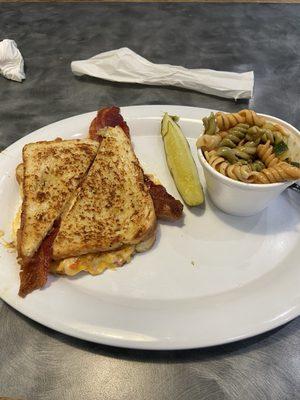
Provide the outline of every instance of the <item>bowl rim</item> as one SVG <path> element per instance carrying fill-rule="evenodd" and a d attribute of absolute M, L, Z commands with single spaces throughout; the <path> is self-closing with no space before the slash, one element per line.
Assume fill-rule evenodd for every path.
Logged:
<path fill-rule="evenodd" d="M 207 169 L 217 178 L 224 181 L 222 182 L 228 186 L 231 185 L 245 189 L 256 189 L 261 190 L 274 188 L 279 188 L 285 186 L 289 186 L 298 180 L 293 180 L 274 183 L 262 184 L 252 183 L 248 183 L 240 181 L 235 180 L 222 174 L 213 168 L 207 161 L 201 149 L 202 148 L 197 148 L 198 157 L 203 167 Z M 275 122 L 279 123 L 288 129 L 290 132 L 300 136 L 300 131 L 292 125 L 285 121 L 273 116 L 266 114 L 260 113 L 256 114 L 264 117 L 271 122 Z"/>

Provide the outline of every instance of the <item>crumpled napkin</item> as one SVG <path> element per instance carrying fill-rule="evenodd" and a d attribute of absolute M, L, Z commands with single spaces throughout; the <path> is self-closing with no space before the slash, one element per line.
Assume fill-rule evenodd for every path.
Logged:
<path fill-rule="evenodd" d="M 155 64 L 142 57 L 127 47 L 102 53 L 86 60 L 74 61 L 71 64 L 72 72 L 76 75 L 88 75 L 112 81 L 123 82 L 131 82 L 150 85 L 164 85 L 182 87 L 205 93 L 227 98 L 240 99 L 246 99 L 251 98 L 253 93 L 254 77 L 253 71 L 243 73 L 239 73 L 220 71 L 205 69 L 188 69 L 181 66 L 177 66 L 166 64 Z"/>
<path fill-rule="evenodd" d="M 0 73 L 6 78 L 14 81 L 21 82 L 25 79 L 24 66 L 24 61 L 15 41 L 9 39 L 5 39 L 0 42 Z"/>

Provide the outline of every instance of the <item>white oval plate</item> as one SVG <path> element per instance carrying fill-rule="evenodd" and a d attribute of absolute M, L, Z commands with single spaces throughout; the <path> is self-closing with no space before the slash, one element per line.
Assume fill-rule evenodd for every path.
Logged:
<path fill-rule="evenodd" d="M 299 285 L 300 281 L 300 196 L 289 190 L 275 199 L 264 212 L 252 217 L 235 217 L 227 215 L 215 208 L 206 197 L 206 208 L 184 208 L 185 216 L 183 223 L 159 223 L 156 245 L 147 253 L 136 255 L 130 263 L 122 268 L 94 277 L 84 274 L 74 278 L 51 276 L 46 288 L 28 295 L 25 299 L 18 297 L 19 271 L 15 253 L 0 245 L 0 294 L 3 300 L 28 317 L 55 330 L 80 338 L 100 343 L 131 348 L 150 349 L 179 349 L 210 346 L 234 341 L 261 333 L 283 324 L 299 315 L 300 305 Z M 180 124 L 190 143 L 204 185 L 204 178 L 197 159 L 195 142 L 202 128 L 201 118 L 211 111 L 206 109 L 167 105 L 123 107 L 121 111 L 130 128 L 135 150 L 146 171 L 155 173 L 170 193 L 179 198 L 165 161 L 163 145 L 160 135 L 160 122 L 164 111 L 181 116 Z M 34 141 L 61 138 L 84 138 L 95 111 L 63 120 L 38 130 L 16 142 L 0 154 L 0 204 L 1 214 L 0 229 L 6 233 L 5 240 L 10 241 L 11 223 L 18 206 L 18 186 L 15 180 L 15 167 L 21 160 L 21 151 L 24 144 Z"/>

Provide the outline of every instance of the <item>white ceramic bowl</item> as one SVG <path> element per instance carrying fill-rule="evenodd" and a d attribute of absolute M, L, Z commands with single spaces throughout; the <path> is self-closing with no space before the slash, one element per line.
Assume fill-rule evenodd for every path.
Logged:
<path fill-rule="evenodd" d="M 279 183 L 265 184 L 252 184 L 236 181 L 223 175 L 210 166 L 200 149 L 198 149 L 198 157 L 203 168 L 207 186 L 208 193 L 214 204 L 223 211 L 229 214 L 239 216 L 248 216 L 253 215 L 261 211 L 268 206 L 269 202 L 276 197 L 295 181 L 291 181 Z M 295 128 L 289 124 L 277 118 L 262 114 L 258 114 L 264 116 L 268 121 L 281 124 L 288 131 L 292 134 L 300 135 L 300 132 Z"/>

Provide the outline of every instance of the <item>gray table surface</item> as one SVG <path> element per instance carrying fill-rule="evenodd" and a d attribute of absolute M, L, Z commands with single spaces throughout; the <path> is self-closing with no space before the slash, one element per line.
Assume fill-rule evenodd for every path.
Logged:
<path fill-rule="evenodd" d="M 300 38 L 300 5 L 265 5 L 145 4 L 0 4 L 0 38 L 15 39 L 25 59 L 27 78 L 22 85 L 0 78 L 0 145 L 4 147 L 37 128 L 70 116 L 98 109 L 101 105 L 174 104 L 204 107 L 232 111 L 248 107 L 283 118 L 294 125 L 300 127 L 299 96 Z M 254 338 L 214 348 L 163 352 L 135 351 L 93 344 L 72 338 L 43 327 L 18 313 L 0 300 L 0 395 L 32 400 L 77 399 L 93 400 L 98 399 L 205 399 L 209 400 L 230 399 L 300 399 L 300 351 L 299 318 L 280 328 Z M 179 64 L 192 68 L 201 67 L 241 72 L 253 69 L 255 73 L 255 93 L 253 101 L 238 103 L 185 90 L 124 84 L 116 84 L 86 77 L 76 78 L 70 72 L 70 62 L 75 59 L 84 59 L 100 52 L 122 47 L 129 47 L 155 62 Z"/>

